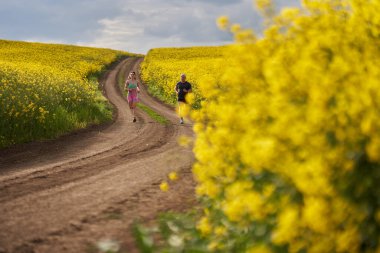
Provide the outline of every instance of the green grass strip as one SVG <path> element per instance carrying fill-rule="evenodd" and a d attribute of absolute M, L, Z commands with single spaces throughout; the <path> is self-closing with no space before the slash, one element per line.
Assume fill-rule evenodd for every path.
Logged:
<path fill-rule="evenodd" d="M 169 120 L 168 120 L 164 117 L 156 112 L 151 108 L 148 106 L 138 102 L 137 107 L 141 109 L 149 115 L 152 119 L 161 124 L 163 124 L 165 125 L 169 123 Z"/>

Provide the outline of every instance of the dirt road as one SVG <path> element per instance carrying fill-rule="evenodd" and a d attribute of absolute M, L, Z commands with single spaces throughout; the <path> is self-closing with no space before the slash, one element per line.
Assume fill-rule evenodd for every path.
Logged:
<path fill-rule="evenodd" d="M 119 73 L 126 74 L 132 70 L 138 71 L 142 58 L 129 58 L 120 63 L 108 73 L 103 83 L 106 96 L 116 109 L 115 120 L 111 124 L 95 127 L 59 138 L 58 140 L 32 143 L 0 151 L 0 252 L 98 252 L 96 245 L 100 240 L 110 239 L 118 241 L 121 247 L 120 252 L 134 252 L 130 236 L 129 227 L 136 218 L 147 220 L 154 218 L 158 212 L 168 210 L 181 210 L 194 204 L 194 184 L 190 171 L 194 158 L 190 148 L 180 147 L 177 143 L 178 137 L 182 135 L 193 136 L 190 124 L 180 125 L 173 109 L 164 105 L 148 95 L 144 86 L 141 91 L 140 98 L 142 102 L 170 120 L 171 124 L 163 125 L 155 122 L 143 112 L 138 109 L 136 123 L 132 123 L 132 117 L 125 98 L 120 91 L 117 82 Z M 158 186 L 170 171 L 178 171 L 183 180 L 173 185 L 173 190 L 168 193 L 162 193 Z"/>

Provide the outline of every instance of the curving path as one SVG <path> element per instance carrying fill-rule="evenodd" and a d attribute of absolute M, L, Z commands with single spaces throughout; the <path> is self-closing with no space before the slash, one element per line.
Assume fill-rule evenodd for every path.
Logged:
<path fill-rule="evenodd" d="M 132 123 L 132 117 L 125 98 L 120 91 L 117 82 L 119 74 L 125 75 L 134 69 L 138 73 L 142 58 L 129 58 L 122 61 L 108 73 L 102 82 L 106 97 L 116 107 L 114 121 L 107 125 L 93 127 L 62 137 L 57 140 L 27 144 L 0 151 L 0 252 L 91 252 L 96 242 L 104 238 L 112 238 L 119 240 L 121 247 L 127 250 L 130 245 L 122 237 L 128 237 L 128 228 L 135 218 L 152 219 L 159 211 L 173 209 L 178 205 L 189 206 L 193 200 L 193 183 L 190 177 L 190 169 L 194 159 L 191 149 L 180 147 L 177 143 L 178 137 L 182 135 L 193 136 L 191 124 L 179 125 L 174 110 L 149 96 L 143 86 L 140 95 L 141 101 L 170 120 L 170 124 L 164 125 L 155 122 L 141 110 L 137 111 L 137 123 Z M 163 196 L 158 189 L 158 185 L 170 171 L 177 171 L 183 174 L 184 180 L 171 195 Z"/>

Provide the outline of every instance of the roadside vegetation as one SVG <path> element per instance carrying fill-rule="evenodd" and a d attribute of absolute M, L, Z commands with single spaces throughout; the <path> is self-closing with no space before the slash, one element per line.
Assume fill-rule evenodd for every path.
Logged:
<path fill-rule="evenodd" d="M 97 80 L 109 65 L 122 57 L 132 56 L 129 53 L 107 49 L 93 48 L 64 45 L 35 43 L 0 40 L 0 149 L 18 143 L 22 143 L 34 140 L 41 140 L 54 138 L 71 131 L 112 120 L 112 109 L 108 102 L 103 96 Z"/>

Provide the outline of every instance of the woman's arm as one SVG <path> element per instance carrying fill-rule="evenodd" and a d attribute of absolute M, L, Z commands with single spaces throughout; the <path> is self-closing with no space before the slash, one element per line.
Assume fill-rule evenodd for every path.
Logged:
<path fill-rule="evenodd" d="M 129 84 L 129 83 L 128 79 L 125 83 L 124 88 L 125 92 L 126 91 Z"/>

